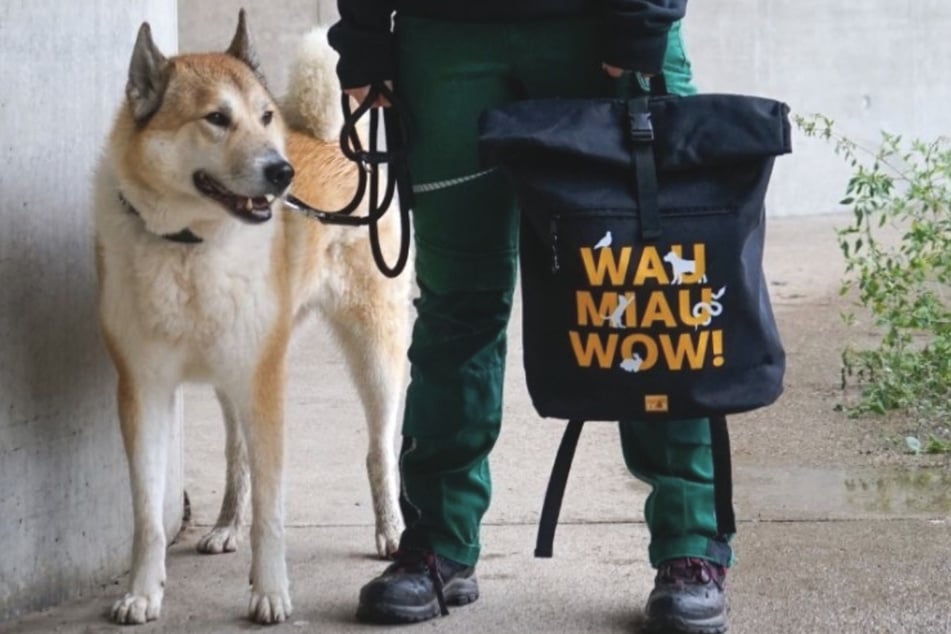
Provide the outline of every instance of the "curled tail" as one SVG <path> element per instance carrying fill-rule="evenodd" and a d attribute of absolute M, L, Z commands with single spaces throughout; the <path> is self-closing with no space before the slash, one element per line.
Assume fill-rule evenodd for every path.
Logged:
<path fill-rule="evenodd" d="M 306 131 L 318 139 L 329 141 L 337 140 L 343 121 L 340 100 L 340 85 L 336 74 L 337 54 L 327 43 L 327 27 L 317 27 L 304 36 L 299 44 L 290 68 L 288 90 L 283 101 L 282 110 L 285 118 L 292 128 Z"/>

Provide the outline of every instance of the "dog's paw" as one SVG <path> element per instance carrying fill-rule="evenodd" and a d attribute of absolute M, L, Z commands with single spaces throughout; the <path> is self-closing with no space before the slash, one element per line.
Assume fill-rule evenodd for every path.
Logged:
<path fill-rule="evenodd" d="M 391 559 L 395 554 L 399 547 L 401 535 L 403 531 L 403 523 L 399 520 L 393 521 L 385 521 L 378 524 L 376 535 L 376 543 L 378 555 L 384 559 Z"/>
<path fill-rule="evenodd" d="M 157 619 L 160 613 L 162 598 L 161 594 L 149 596 L 141 596 L 129 593 L 114 603 L 111 614 L 113 621 L 119 624 L 143 624 Z"/>
<path fill-rule="evenodd" d="M 400 539 L 400 534 L 396 533 L 395 535 L 384 532 L 377 532 L 376 537 L 377 553 L 381 559 L 391 559 L 396 553 L 399 547 Z"/>
<path fill-rule="evenodd" d="M 274 624 L 283 622 L 291 615 L 292 607 L 288 592 L 284 590 L 277 593 L 262 593 L 252 590 L 249 608 L 249 618 L 253 621 L 260 624 Z"/>
<path fill-rule="evenodd" d="M 197 548 L 197 552 L 205 554 L 218 554 L 236 551 L 239 539 L 239 529 L 235 527 L 215 527 L 198 541 Z"/>

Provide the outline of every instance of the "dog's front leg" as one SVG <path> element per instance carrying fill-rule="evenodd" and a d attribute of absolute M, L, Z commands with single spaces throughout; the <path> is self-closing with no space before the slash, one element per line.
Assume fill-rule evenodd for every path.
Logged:
<path fill-rule="evenodd" d="M 119 415 L 123 439 L 129 466 L 133 502 L 134 528 L 131 578 L 128 592 L 113 605 L 112 618 L 115 622 L 125 624 L 141 624 L 158 618 L 162 603 L 166 578 L 165 561 L 166 541 L 163 518 L 163 511 L 170 430 L 174 420 L 174 385 L 156 385 L 154 378 L 147 381 L 137 381 L 120 366 L 118 390 Z"/>
<path fill-rule="evenodd" d="M 252 521 L 251 530 L 252 563 L 250 576 L 251 586 L 249 617 L 256 622 L 266 624 L 282 622 L 291 614 L 292 608 L 289 594 L 285 555 L 283 484 L 284 436 L 283 411 L 284 387 L 285 383 L 283 349 L 275 352 L 255 373 L 255 379 L 243 397 L 232 397 L 233 403 L 244 402 L 244 406 L 238 406 L 239 419 L 244 427 L 248 456 L 250 460 Z"/>

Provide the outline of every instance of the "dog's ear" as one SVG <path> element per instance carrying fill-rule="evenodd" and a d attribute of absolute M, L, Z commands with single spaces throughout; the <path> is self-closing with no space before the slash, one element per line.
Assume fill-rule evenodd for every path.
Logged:
<path fill-rule="evenodd" d="M 245 63 L 254 73 L 257 78 L 264 84 L 265 82 L 260 66 L 256 51 L 252 43 L 249 30 L 247 26 L 245 10 L 242 8 L 239 12 L 239 16 L 237 29 L 230 45 L 225 53 Z"/>
<path fill-rule="evenodd" d="M 141 123 L 148 119 L 160 106 L 168 79 L 169 62 L 153 42 L 149 23 L 143 23 L 139 30 L 131 59 L 126 93 L 135 121 Z"/>

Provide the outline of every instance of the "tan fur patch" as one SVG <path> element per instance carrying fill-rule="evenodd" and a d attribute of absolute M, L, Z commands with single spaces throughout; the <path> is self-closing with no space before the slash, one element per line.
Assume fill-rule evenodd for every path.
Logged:
<path fill-rule="evenodd" d="M 177 130 L 182 124 L 198 119 L 217 107 L 216 95 L 222 86 L 233 88 L 236 94 L 245 95 L 253 101 L 273 101 L 266 89 L 258 82 L 253 73 L 245 64 L 228 55 L 216 53 L 182 55 L 171 59 L 171 77 L 160 109 L 147 124 L 155 132 Z"/>
<path fill-rule="evenodd" d="M 117 404 L 121 431 L 127 455 L 132 455 L 136 448 L 136 432 L 139 426 L 139 417 L 140 409 L 137 395 L 129 367 L 117 344 L 115 339 L 104 327 L 102 333 L 105 346 L 110 357 L 116 369 L 118 377 L 117 386 Z"/>

